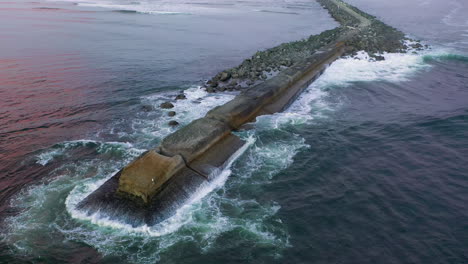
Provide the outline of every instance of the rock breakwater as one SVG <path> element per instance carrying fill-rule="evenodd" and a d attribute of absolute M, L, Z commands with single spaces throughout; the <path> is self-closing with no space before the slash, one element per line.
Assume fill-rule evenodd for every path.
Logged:
<path fill-rule="evenodd" d="M 325 31 L 317 35 L 312 35 L 305 39 L 282 44 L 278 46 L 262 51 L 258 51 L 251 57 L 244 60 L 240 65 L 220 72 L 205 83 L 205 88 L 208 92 L 242 90 L 249 88 L 275 76 L 280 72 L 305 59 L 310 57 L 320 49 L 330 44 L 340 41 L 344 41 L 345 45 L 349 48 L 344 55 L 353 55 L 358 51 L 366 51 L 373 58 L 377 60 L 385 59 L 380 54 L 386 52 L 393 53 L 402 52 L 406 52 L 410 49 L 422 49 L 423 47 L 418 41 L 407 38 L 404 33 L 380 21 L 375 17 L 368 14 L 341 1 L 327 0 L 317 0 L 330 14 L 336 21 L 340 23 L 340 26 L 334 29 Z M 413 43 L 412 46 L 405 44 L 408 39 Z"/>
<path fill-rule="evenodd" d="M 269 50 L 258 52 L 237 67 L 221 72 L 207 82 L 207 90 L 213 92 L 228 89 L 242 89 L 243 91 L 232 100 L 209 111 L 205 117 L 196 120 L 165 138 L 159 147 L 146 153 L 119 172 L 81 202 L 78 207 L 89 214 L 105 211 L 109 218 L 124 219 L 134 225 L 148 224 L 152 225 L 167 218 L 204 182 L 213 180 L 232 155 L 245 143 L 231 132 L 242 129 L 246 123 L 253 121 L 256 117 L 282 111 L 334 61 L 341 56 L 348 55 L 358 50 L 365 50 L 377 59 L 378 54 L 384 52 L 406 52 L 409 48 L 405 43 L 406 38 L 403 33 L 352 7 L 339 0 L 318 0 L 342 26 L 304 40 L 283 44 Z M 168 102 L 161 105 L 162 108 L 172 109 L 173 105 Z M 186 98 L 180 94 L 176 99 L 181 101 Z"/>

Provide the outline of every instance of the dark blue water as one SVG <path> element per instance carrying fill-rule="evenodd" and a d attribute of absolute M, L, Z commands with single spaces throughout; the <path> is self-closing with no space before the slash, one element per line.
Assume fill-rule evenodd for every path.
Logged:
<path fill-rule="evenodd" d="M 353 4 L 431 45 L 431 49 L 415 54 L 387 54 L 384 62 L 369 62 L 364 56 L 338 60 L 284 113 L 258 118 L 253 130 L 238 134 L 250 143 L 234 163 L 220 174 L 218 181 L 204 186 L 173 218 L 157 226 L 132 228 L 123 222 L 109 221 L 102 215 L 87 216 L 73 206 L 129 161 L 173 131 L 167 124 L 170 119 L 158 105 L 183 89 L 189 99 L 176 103 L 176 120 L 183 125 L 201 116 L 208 110 L 231 99 L 235 94 L 207 94 L 196 86 L 220 70 L 235 65 L 257 50 L 332 28 L 337 25 L 315 2 L 286 1 L 208 2 L 92 2 L 73 4 L 69 2 L 0 2 L 1 33 L 0 54 L 0 209 L 1 226 L 0 263 L 451 263 L 468 263 L 468 22 L 468 7 L 461 1 L 383 1 L 351 0 Z"/>

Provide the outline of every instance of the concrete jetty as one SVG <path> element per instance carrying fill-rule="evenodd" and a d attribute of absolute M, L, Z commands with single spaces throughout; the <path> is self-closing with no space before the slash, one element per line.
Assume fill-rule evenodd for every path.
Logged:
<path fill-rule="evenodd" d="M 78 205 L 79 209 L 85 210 L 90 214 L 98 211 L 103 212 L 110 218 L 124 219 L 129 223 L 135 226 L 143 224 L 153 225 L 166 219 L 182 204 L 188 199 L 199 186 L 214 179 L 217 172 L 226 165 L 226 161 L 245 143 L 231 132 L 241 129 L 247 123 L 254 121 L 256 117 L 280 112 L 290 105 L 300 93 L 322 74 L 331 63 L 344 54 L 355 49 L 351 43 L 355 43 L 357 37 L 373 25 L 372 17 L 363 14 L 340 0 L 318 0 L 342 26 L 341 33 L 334 42 L 326 45 L 317 50 L 310 56 L 281 71 L 274 77 L 243 91 L 232 100 L 211 110 L 202 118 L 196 120 L 163 139 L 160 146 L 146 152 L 117 173 Z"/>

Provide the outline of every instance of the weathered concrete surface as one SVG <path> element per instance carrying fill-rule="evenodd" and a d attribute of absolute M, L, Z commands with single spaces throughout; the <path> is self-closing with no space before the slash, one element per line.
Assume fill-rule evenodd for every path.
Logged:
<path fill-rule="evenodd" d="M 372 25 L 371 20 L 338 0 L 318 0 L 345 26 L 351 28 L 341 31 L 341 35 L 336 37 L 335 42 L 330 43 L 319 49 L 313 54 L 283 70 L 276 76 L 244 91 L 231 101 L 208 112 L 205 117 L 196 120 L 165 138 L 159 147 L 143 155 L 106 182 L 97 190 L 78 205 L 80 209 L 87 210 L 90 215 L 98 211 L 105 212 L 109 218 L 125 219 L 134 225 L 139 225 L 143 223 L 153 224 L 164 220 L 200 186 L 212 180 L 217 170 L 222 169 L 226 161 L 245 143 L 230 132 L 254 120 L 258 116 L 282 111 L 314 80 L 334 61 L 352 48 L 346 44 Z M 222 78 L 229 78 L 225 73 Z"/>
<path fill-rule="evenodd" d="M 186 162 L 190 162 L 200 155 L 205 152 L 219 140 L 226 136 L 232 130 L 229 126 L 222 122 L 208 118 L 202 118 L 193 121 L 188 125 L 168 136 L 162 141 L 160 148 L 161 153 L 168 156 L 181 155 Z"/>
<path fill-rule="evenodd" d="M 185 166 L 184 160 L 180 155 L 176 155 L 169 157 L 160 154 L 153 150 L 150 150 L 140 157 L 125 167 L 122 171 L 119 181 L 119 187 L 117 191 L 130 194 L 140 198 L 141 198 L 146 204 L 162 185 L 169 180 L 172 175 L 177 172 Z M 134 180 L 138 178 L 138 182 Z"/>

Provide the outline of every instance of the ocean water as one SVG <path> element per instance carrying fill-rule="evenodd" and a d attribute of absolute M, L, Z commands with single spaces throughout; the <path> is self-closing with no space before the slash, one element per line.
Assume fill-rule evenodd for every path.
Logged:
<path fill-rule="evenodd" d="M 74 206 L 127 163 L 176 129 L 168 126 L 169 116 L 157 105 L 183 91 L 189 99 L 175 102 L 176 120 L 184 125 L 233 98 L 235 93 L 208 94 L 199 88 L 200 83 L 223 69 L 234 66 L 256 51 L 335 27 L 337 23 L 313 1 L 114 1 L 95 1 L 0 2 L 0 182 L 0 263 L 437 263 L 468 264 L 468 5 L 460 0 L 390 1 L 350 0 L 355 5 L 431 46 L 418 53 L 384 54 L 386 61 L 371 62 L 363 51 L 354 57 L 339 59 L 284 112 L 258 118 L 251 129 L 238 134 L 248 142 L 233 158 L 229 166 L 220 172 L 217 180 L 201 187 L 185 205 L 166 221 L 154 226 L 132 227 L 124 222 L 112 221 L 101 214 L 88 216 Z"/>

